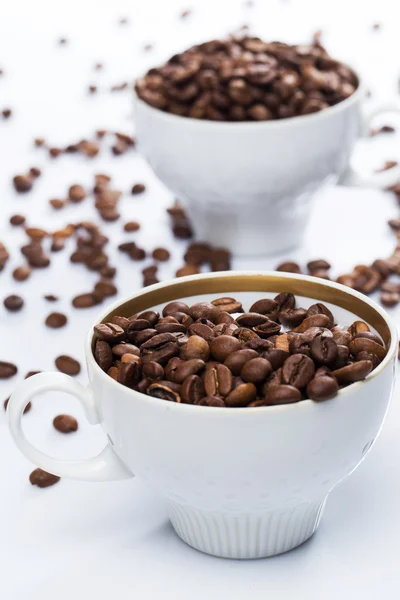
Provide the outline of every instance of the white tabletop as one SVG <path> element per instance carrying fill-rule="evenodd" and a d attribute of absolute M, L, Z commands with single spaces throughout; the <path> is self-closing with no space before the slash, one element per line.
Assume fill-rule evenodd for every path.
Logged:
<path fill-rule="evenodd" d="M 29 281 L 19 284 L 12 279 L 11 270 L 22 262 L 18 249 L 25 236 L 8 225 L 8 216 L 21 211 L 31 224 L 55 229 L 68 222 L 96 218 L 91 199 L 56 213 L 47 205 L 50 197 L 63 197 L 72 182 L 90 186 L 95 172 L 108 172 L 125 195 L 121 202 L 122 221 L 103 226 L 114 247 L 123 239 L 135 239 L 149 251 L 160 244 L 172 250 L 172 260 L 160 268 L 160 278 L 167 279 L 181 266 L 185 243 L 173 240 L 164 208 L 173 200 L 135 151 L 115 159 L 108 150 L 112 140 L 103 142 L 103 152 L 93 160 L 64 155 L 53 161 L 33 145 L 33 137 L 42 137 L 57 146 L 88 137 L 98 128 L 132 132 L 131 92 L 108 92 L 110 85 L 128 80 L 169 55 L 197 41 L 224 35 L 245 22 L 253 25 L 253 31 L 267 39 L 306 42 L 316 29 L 323 29 L 323 39 L 332 54 L 356 66 L 373 94 L 373 101 L 388 100 L 396 93 L 399 73 L 398 6 L 392 1 L 255 0 L 255 7 L 247 8 L 239 0 L 204 0 L 183 5 L 181 0 L 79 0 L 14 0 L 0 5 L 0 68 L 6 73 L 0 80 L 0 110 L 9 105 L 15 110 L 11 119 L 0 122 L 0 237 L 13 255 L 0 279 L 0 300 L 10 293 L 22 294 L 27 304 L 21 313 L 8 314 L 0 304 L 0 360 L 16 361 L 20 371 L 14 379 L 0 382 L 0 400 L 7 397 L 28 370 L 53 370 L 55 356 L 68 353 L 83 362 L 83 337 L 98 310 L 76 311 L 71 306 L 72 295 L 89 290 L 98 277 L 81 266 L 69 264 L 70 248 L 52 257 L 52 268 L 34 272 Z M 93 598 L 182 599 L 303 598 L 309 600 L 399 598 L 398 539 L 400 535 L 399 430 L 400 409 L 396 393 L 381 436 L 369 458 L 330 497 L 321 526 L 315 536 L 299 549 L 272 559 L 240 562 L 213 558 L 191 549 L 178 539 L 169 524 L 161 501 L 138 480 L 103 484 L 63 481 L 45 491 L 31 486 L 27 478 L 33 467 L 17 450 L 10 439 L 4 415 L 0 417 L 0 597 L 6 600 L 56 600 Z M 379 191 L 331 188 L 319 194 L 304 246 L 290 256 L 232 261 L 235 268 L 272 268 L 280 259 L 293 257 L 302 263 L 321 256 L 331 261 L 337 274 L 391 253 L 395 241 L 385 222 L 399 213 L 394 197 Z M 80 458 L 97 452 L 105 442 L 100 427 L 89 427 L 75 401 L 60 393 L 38 399 L 23 420 L 30 439 L 58 457 Z M 388 159 L 400 160 L 399 136 L 387 135 L 359 144 L 359 161 L 373 169 Z M 122 298 L 141 285 L 140 265 L 110 250 L 119 271 L 118 284 Z M 44 170 L 32 193 L 17 196 L 10 183 L 12 176 L 34 165 Z M 71 436 L 61 436 L 51 425 L 52 418 L 63 411 L 77 416 L 80 430 Z M 58 331 L 45 328 L 43 320 L 51 310 L 62 310 L 70 317 L 67 327 Z M 123 234 L 121 222 L 139 219 L 143 228 L 136 234 Z M 149 190 L 139 198 L 128 194 L 131 184 L 144 181 Z M 42 300 L 45 293 L 58 294 L 61 301 L 52 305 Z M 193 7 L 193 13 L 185 20 L 178 19 L 180 11 Z M 87 85 L 98 84 L 99 94 L 88 96 Z M 95 62 L 104 62 L 104 72 L 94 72 Z M 155 43 L 153 52 L 142 52 L 145 43 Z M 66 47 L 56 44 L 60 36 L 69 39 Z M 121 16 L 130 19 L 126 26 L 117 25 Z M 371 31 L 374 22 L 382 23 L 381 31 Z M 84 371 L 78 379 L 87 381 Z"/>

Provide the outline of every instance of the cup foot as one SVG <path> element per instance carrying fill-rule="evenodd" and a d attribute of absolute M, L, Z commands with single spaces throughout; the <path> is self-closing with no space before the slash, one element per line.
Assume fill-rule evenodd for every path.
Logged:
<path fill-rule="evenodd" d="M 300 545 L 313 535 L 319 524 L 322 515 L 326 500 L 313 503 L 306 503 L 284 510 L 279 509 L 260 514 L 232 514 L 201 511 L 172 502 L 168 505 L 170 519 L 177 535 L 190 546 L 205 553 L 219 557 L 239 559 L 249 559 L 269 557 L 286 552 Z"/>

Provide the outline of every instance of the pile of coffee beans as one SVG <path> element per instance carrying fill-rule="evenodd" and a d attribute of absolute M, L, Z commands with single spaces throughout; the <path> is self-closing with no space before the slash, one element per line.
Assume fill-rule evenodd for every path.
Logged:
<path fill-rule="evenodd" d="M 296 297 L 290 293 L 280 293 L 274 298 L 260 298 L 245 312 L 240 302 L 230 297 L 217 298 L 211 302 L 202 302 L 189 306 L 183 302 L 172 302 L 163 307 L 162 315 L 151 309 L 130 317 L 114 316 L 110 322 L 96 325 L 94 331 L 96 339 L 94 353 L 98 365 L 111 377 L 127 387 L 160 399 L 204 406 L 225 407 L 253 407 L 293 403 L 308 398 L 318 401 L 330 399 L 343 387 L 363 379 L 382 361 L 386 354 L 384 343 L 377 334 L 373 333 L 365 322 L 357 320 L 347 328 L 338 326 L 332 313 L 326 305 L 317 302 L 307 309 L 296 306 Z"/>
<path fill-rule="evenodd" d="M 144 77 L 136 82 L 135 89 L 141 99 L 155 108 L 180 116 L 219 121 L 262 121 L 287 118 L 317 112 L 340 102 L 353 94 L 358 84 L 355 74 L 347 67 L 329 56 L 317 39 L 310 45 L 290 45 L 279 42 L 264 42 L 259 37 L 235 36 L 227 40 L 214 40 L 192 47 L 180 54 L 174 55 L 165 65 L 150 69 Z"/>

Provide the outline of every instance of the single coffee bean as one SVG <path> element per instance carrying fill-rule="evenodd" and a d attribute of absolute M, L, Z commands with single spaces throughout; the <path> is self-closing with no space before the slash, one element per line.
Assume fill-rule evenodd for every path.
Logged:
<path fill-rule="evenodd" d="M 277 301 L 269 298 L 265 298 L 257 301 L 250 306 L 250 313 L 256 313 L 261 314 L 266 316 L 272 320 L 276 320 L 279 308 L 279 305 Z"/>
<path fill-rule="evenodd" d="M 251 328 L 256 327 L 270 321 L 267 317 L 258 313 L 251 312 L 247 313 L 242 313 L 240 316 L 236 318 L 236 323 L 241 327 Z M 273 324 L 276 326 L 276 323 Z"/>
<path fill-rule="evenodd" d="M 71 376 L 75 376 L 79 374 L 81 369 L 79 362 L 73 358 L 67 355 L 59 355 L 55 360 L 55 364 L 58 370 L 66 374 Z"/>
<path fill-rule="evenodd" d="M 213 337 L 216 337 L 222 335 L 234 335 L 234 334 L 239 328 L 236 323 L 232 322 L 234 323 L 221 323 L 217 325 L 216 324 L 212 330 L 213 332 Z"/>
<path fill-rule="evenodd" d="M 95 284 L 94 288 L 94 292 L 98 297 L 102 298 L 111 297 L 117 294 L 118 290 L 116 286 L 111 282 L 107 280 L 101 280 Z"/>
<path fill-rule="evenodd" d="M 278 305 L 278 312 L 285 312 L 285 311 L 294 309 L 296 305 L 296 301 L 295 296 L 291 293 L 281 293 L 276 296 L 274 300 Z"/>
<path fill-rule="evenodd" d="M 305 318 L 300 325 L 293 329 L 294 332 L 303 333 L 308 329 L 312 327 L 318 327 L 327 328 L 330 323 L 330 319 L 327 315 L 321 314 L 315 314 Z"/>
<path fill-rule="evenodd" d="M 265 380 L 272 371 L 272 367 L 270 363 L 267 359 L 261 357 L 257 357 L 250 360 L 244 365 L 241 371 L 240 375 L 242 379 L 246 382 L 250 382 L 256 384 L 258 384 Z"/>
<path fill-rule="evenodd" d="M 196 404 L 204 397 L 205 391 L 203 382 L 199 376 L 194 374 L 187 377 L 182 384 L 180 393 L 181 397 L 183 403 L 192 404 Z"/>
<path fill-rule="evenodd" d="M 280 324 L 279 324 L 274 321 L 267 319 L 267 321 L 261 324 L 254 327 L 254 331 L 259 337 L 264 338 L 268 338 L 271 336 L 278 334 L 281 328 Z"/>
<path fill-rule="evenodd" d="M 120 358 L 125 354 L 129 353 L 133 355 L 139 356 L 140 355 L 140 351 L 138 347 L 132 344 L 123 342 L 118 344 L 117 344 L 112 347 L 112 354 Z"/>
<path fill-rule="evenodd" d="M 229 313 L 227 311 L 221 310 L 216 320 L 216 325 L 221 325 L 223 324 L 230 325 L 234 323 L 234 317 Z"/>
<path fill-rule="evenodd" d="M 36 486 L 40 488 L 45 488 L 53 485 L 57 483 L 60 479 L 60 477 L 49 473 L 39 468 L 37 468 L 30 474 L 29 479 L 31 484 Z"/>
<path fill-rule="evenodd" d="M 266 398 L 269 405 L 274 405 L 294 403 L 301 400 L 301 394 L 299 390 L 295 387 L 291 385 L 275 385 L 269 387 Z"/>
<path fill-rule="evenodd" d="M 210 344 L 210 349 L 212 357 L 220 362 L 224 362 L 228 355 L 242 348 L 242 343 L 236 338 L 232 336 L 221 335 L 212 340 Z"/>
<path fill-rule="evenodd" d="M 226 406 L 231 407 L 242 407 L 247 406 L 251 402 L 255 400 L 257 394 L 257 390 L 254 384 L 250 383 L 243 383 L 231 391 L 225 399 Z"/>
<path fill-rule="evenodd" d="M 153 397 L 165 400 L 179 403 L 181 402 L 181 398 L 178 392 L 175 391 L 170 387 L 159 382 L 150 385 L 147 391 L 147 394 Z"/>
<path fill-rule="evenodd" d="M 218 316 L 219 310 L 217 307 L 210 303 L 204 302 L 200 302 L 195 304 L 190 307 L 189 314 L 194 320 L 205 318 L 213 322 L 214 323 Z"/>
<path fill-rule="evenodd" d="M 64 414 L 62 414 L 55 417 L 53 421 L 53 425 L 55 429 L 62 433 L 69 433 L 77 431 L 78 427 L 78 423 L 76 419 L 72 416 Z"/>
<path fill-rule="evenodd" d="M 365 379 L 372 370 L 373 366 L 371 362 L 367 360 L 363 360 L 354 363 L 343 367 L 332 372 L 332 375 L 336 378 L 340 385 L 344 385 L 348 384 Z"/>
<path fill-rule="evenodd" d="M 289 356 L 289 352 L 287 352 L 278 348 L 271 348 L 262 356 L 267 359 L 271 365 L 273 370 L 277 370 L 282 367 L 284 363 Z"/>
<path fill-rule="evenodd" d="M 343 367 L 348 363 L 349 359 L 350 352 L 348 346 L 342 345 L 337 345 L 337 350 L 338 352 L 337 357 L 333 365 L 331 365 L 332 368 L 337 369 Z"/>
<path fill-rule="evenodd" d="M 151 339 L 153 337 L 158 334 L 157 330 L 149 328 L 141 330 L 134 331 L 130 331 L 126 336 L 139 347 L 144 343 Z"/>
<path fill-rule="evenodd" d="M 205 406 L 222 408 L 226 407 L 226 405 L 223 399 L 218 397 L 212 397 L 208 396 L 202 398 L 194 404 L 201 406 Z"/>
<path fill-rule="evenodd" d="M 279 319 L 282 324 L 287 327 L 297 327 L 303 322 L 306 317 L 307 313 L 305 309 L 301 308 L 295 308 L 283 310 L 279 312 Z"/>
<path fill-rule="evenodd" d="M 186 304 L 182 302 L 172 302 L 168 304 L 163 308 L 162 314 L 164 317 L 172 314 L 172 315 L 177 312 L 182 312 L 186 314 L 189 314 L 189 306 Z"/>
<path fill-rule="evenodd" d="M 148 321 L 151 327 L 155 327 L 153 326 L 159 321 L 160 315 L 157 311 L 149 310 L 143 312 L 138 315 L 138 319 L 142 319 Z"/>
<path fill-rule="evenodd" d="M 171 358 L 168 362 L 164 369 L 165 379 L 172 382 L 175 382 L 176 371 L 183 361 L 179 357 L 175 356 L 176 357 Z"/>
<path fill-rule="evenodd" d="M 311 358 L 311 352 L 310 341 L 303 338 L 303 334 L 294 334 L 290 336 L 289 349 L 290 354 L 303 354 Z"/>
<path fill-rule="evenodd" d="M 334 327 L 331 331 L 333 336 L 333 340 L 339 345 L 345 345 L 347 346 L 350 342 L 352 338 L 352 334 L 348 331 L 345 330 L 338 327 Z"/>
<path fill-rule="evenodd" d="M 384 344 L 381 338 L 376 334 L 372 332 L 361 332 L 354 337 L 357 338 L 368 339 L 380 344 L 384 348 Z"/>
<path fill-rule="evenodd" d="M 177 355 L 179 348 L 172 333 L 162 333 L 152 337 L 141 345 L 142 359 L 144 363 L 147 362 L 154 361 L 164 365 L 169 361 L 169 359 Z"/>
<path fill-rule="evenodd" d="M 177 321 L 173 323 L 171 322 L 160 322 L 155 325 L 155 329 L 160 333 L 168 332 L 171 333 L 177 332 L 186 333 L 186 327 Z"/>
<path fill-rule="evenodd" d="M 12 274 L 14 279 L 21 282 L 24 281 L 29 278 L 30 275 L 32 271 L 31 267 L 29 265 L 25 265 L 25 266 L 16 267 L 13 272 Z"/>
<path fill-rule="evenodd" d="M 11 216 L 9 220 L 10 224 L 13 226 L 21 226 L 25 224 L 26 220 L 25 216 L 18 214 L 14 214 L 16 215 Z"/>
<path fill-rule="evenodd" d="M 371 354 L 366 351 L 361 351 L 355 356 L 355 360 L 357 361 L 368 360 L 372 363 L 374 369 L 379 365 L 381 361 L 375 354 Z"/>
<path fill-rule="evenodd" d="M 67 323 L 67 317 L 62 313 L 55 312 L 49 314 L 46 319 L 45 322 L 46 325 L 51 328 L 60 328 L 66 325 Z"/>
<path fill-rule="evenodd" d="M 301 273 L 301 269 L 299 265 L 296 263 L 291 261 L 287 261 L 280 264 L 276 267 L 276 271 L 292 273 L 299 274 Z"/>
<path fill-rule="evenodd" d="M 246 363 L 250 360 L 258 357 L 258 353 L 254 350 L 246 348 L 233 352 L 226 357 L 224 364 L 230 370 L 233 375 L 239 375 L 242 369 Z"/>
<path fill-rule="evenodd" d="M 264 352 L 269 350 L 275 346 L 272 340 L 273 336 L 268 339 L 263 339 L 258 337 L 248 340 L 244 345 L 246 349 L 254 350 L 258 353 Z"/>
<path fill-rule="evenodd" d="M 95 294 L 90 292 L 91 293 L 87 293 L 81 294 L 73 298 L 72 303 L 75 308 L 89 308 L 98 304 L 99 304 L 100 300 Z"/>
<path fill-rule="evenodd" d="M 232 388 L 232 374 L 228 367 L 218 363 L 215 367 L 207 369 L 204 375 L 204 385 L 206 396 L 227 396 L 230 392 Z"/>
<path fill-rule="evenodd" d="M 197 374 L 203 370 L 205 366 L 205 362 L 203 360 L 194 358 L 196 359 L 191 359 L 187 361 L 182 361 L 177 368 L 175 374 L 174 381 L 178 383 L 183 383 L 184 380 L 191 375 Z"/>
<path fill-rule="evenodd" d="M 326 327 L 330 328 L 333 327 L 334 323 L 334 318 L 331 311 L 324 304 L 320 303 L 317 303 L 310 306 L 307 311 L 307 317 L 314 315 L 318 315 L 321 314 L 326 315 L 329 319 L 329 323 Z"/>
<path fill-rule="evenodd" d="M 313 361 L 308 357 L 303 354 L 292 354 L 285 362 L 282 368 L 282 379 L 285 384 L 293 385 L 294 387 L 301 388 L 305 387 L 314 376 L 315 368 Z"/>
<path fill-rule="evenodd" d="M 164 378 L 164 368 L 160 364 L 153 361 L 150 361 L 144 364 L 142 369 L 143 375 L 152 381 L 160 380 Z"/>
<path fill-rule="evenodd" d="M 306 389 L 307 396 L 311 399 L 317 401 L 322 401 L 327 400 L 333 397 L 338 393 L 339 387 L 337 381 L 334 377 L 330 376 L 321 375 L 316 377 L 309 382 Z"/>
<path fill-rule="evenodd" d="M 381 292 L 380 297 L 380 302 L 385 306 L 390 308 L 396 306 L 400 301 L 400 294 L 396 292 Z"/>
<path fill-rule="evenodd" d="M 332 338 L 320 336 L 318 336 L 313 339 L 310 346 L 311 350 L 311 357 L 318 363 L 324 365 L 328 365 L 334 363 L 338 355 L 338 348 L 336 343 Z"/>
<path fill-rule="evenodd" d="M 185 358 L 187 360 L 194 358 L 199 358 L 205 361 L 209 360 L 210 352 L 210 348 L 206 340 L 201 337 L 196 335 L 191 335 L 187 343 L 182 349 L 182 358 Z"/>
<path fill-rule="evenodd" d="M 360 352 L 365 351 L 369 353 L 374 354 L 381 360 L 386 356 L 386 351 L 382 345 L 370 339 L 364 338 L 356 337 L 349 343 L 349 349 L 351 353 L 355 356 Z"/>
<path fill-rule="evenodd" d="M 331 269 L 331 267 L 330 263 L 323 259 L 316 259 L 318 260 L 314 260 L 307 263 L 307 267 L 310 273 L 320 269 L 327 270 Z"/>
<path fill-rule="evenodd" d="M 118 382 L 127 387 L 132 388 L 137 384 L 140 379 L 141 375 L 141 360 L 137 357 L 135 358 L 139 359 L 134 362 L 126 362 L 122 363 L 119 369 L 118 374 Z"/>
<path fill-rule="evenodd" d="M 162 262 L 168 261 L 170 257 L 170 253 L 167 249 L 163 248 L 155 248 L 157 249 L 153 250 L 152 255 L 155 261 L 156 260 Z"/>
<path fill-rule="evenodd" d="M 209 341 L 214 337 L 213 328 L 205 324 L 201 323 L 192 323 L 194 324 L 190 325 L 189 330 L 190 335 L 196 335 L 201 337 L 207 341 Z"/>
<path fill-rule="evenodd" d="M 97 338 L 110 343 L 118 343 L 124 338 L 125 334 L 124 330 L 120 326 L 113 323 L 102 323 L 95 326 L 94 329 Z"/>
<path fill-rule="evenodd" d="M 220 310 L 225 312 L 229 314 L 232 313 L 239 313 L 243 312 L 243 308 L 241 303 L 230 297 L 224 297 L 213 300 L 211 303 Z"/>
<path fill-rule="evenodd" d="M 108 372 L 112 365 L 113 360 L 113 356 L 111 348 L 107 342 L 101 340 L 97 340 L 96 342 L 94 354 L 95 359 L 100 368 L 107 372 Z"/>
<path fill-rule="evenodd" d="M 362 321 L 355 321 L 348 329 L 349 333 L 354 337 L 358 334 L 362 332 L 369 332 L 370 330 L 369 326 L 364 322 Z"/>
<path fill-rule="evenodd" d="M 4 299 L 4 305 L 7 310 L 11 312 L 16 312 L 22 309 L 24 302 L 22 298 L 20 296 L 16 295 L 10 295 Z"/>
<path fill-rule="evenodd" d="M 17 373 L 18 370 L 16 365 L 12 363 L 8 362 L 0 361 L 0 379 L 7 379 L 13 376 Z"/>

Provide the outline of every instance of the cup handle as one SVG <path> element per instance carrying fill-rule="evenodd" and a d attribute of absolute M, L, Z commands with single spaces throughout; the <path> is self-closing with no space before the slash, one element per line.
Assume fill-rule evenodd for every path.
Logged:
<path fill-rule="evenodd" d="M 396 184 L 400 181 L 400 165 L 395 166 L 385 172 L 373 173 L 367 175 L 359 172 L 350 165 L 341 177 L 338 184 L 347 186 L 368 187 L 382 189 L 389 187 Z M 370 132 L 371 124 L 374 118 L 382 114 L 393 112 L 400 113 L 400 103 L 395 100 L 391 102 L 376 106 L 364 114 L 361 125 L 361 137 L 366 138 L 370 136 Z"/>
<path fill-rule="evenodd" d="M 64 391 L 76 397 L 83 405 L 87 419 L 92 424 L 99 424 L 99 418 L 90 387 L 86 388 L 78 382 L 66 375 L 59 373 L 41 373 L 23 381 L 16 389 L 10 398 L 7 410 L 9 425 L 13 439 L 20 450 L 29 460 L 41 468 L 58 476 L 76 480 L 97 481 L 106 481 L 124 479 L 134 476 L 117 456 L 109 442 L 97 456 L 79 461 L 67 461 L 54 458 L 42 452 L 31 444 L 27 439 L 23 431 L 21 422 L 24 409 L 28 403 L 35 395 L 48 391 Z"/>

